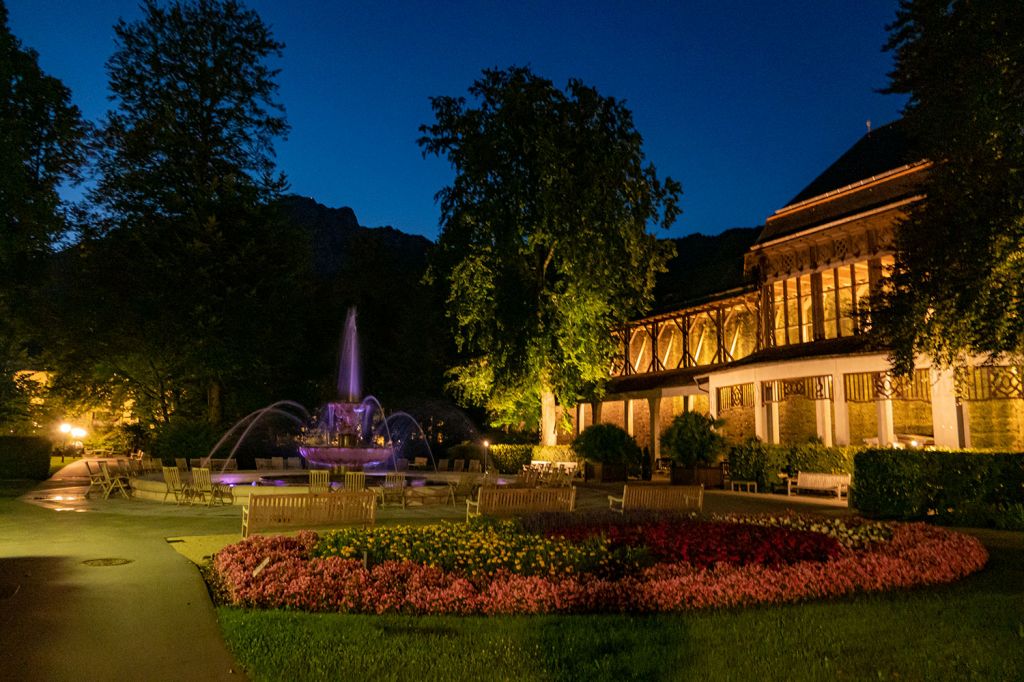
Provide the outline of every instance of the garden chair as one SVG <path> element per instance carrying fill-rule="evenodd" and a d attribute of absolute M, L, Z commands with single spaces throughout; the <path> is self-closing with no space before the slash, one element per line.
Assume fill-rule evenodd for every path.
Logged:
<path fill-rule="evenodd" d="M 184 458 L 175 458 L 175 462 L 177 469 L 181 472 L 188 472 L 189 470 L 188 460 Z"/>
<path fill-rule="evenodd" d="M 309 477 L 309 492 L 318 494 L 329 492 L 330 488 L 329 479 L 329 471 L 321 469 L 319 470 L 311 470 L 308 471 Z"/>
<path fill-rule="evenodd" d="M 411 468 L 416 469 L 426 469 L 428 464 L 428 459 L 425 457 L 416 457 L 413 461 Z"/>
<path fill-rule="evenodd" d="M 399 471 L 404 471 L 408 470 L 409 466 L 409 460 L 404 458 L 398 458 L 396 461 L 396 469 Z"/>
<path fill-rule="evenodd" d="M 190 468 L 194 470 L 194 469 L 203 467 L 204 458 L 190 458 L 189 461 Z M 208 463 L 206 468 L 209 468 L 209 463 Z"/>
<path fill-rule="evenodd" d="M 271 457 L 272 465 L 273 470 L 283 470 L 286 468 L 285 457 Z"/>
<path fill-rule="evenodd" d="M 255 465 L 257 471 L 268 470 L 272 469 L 272 460 L 269 458 L 255 458 Z"/>
<path fill-rule="evenodd" d="M 343 477 L 346 473 L 348 469 L 347 465 L 343 464 L 335 464 L 330 467 L 331 474 L 339 477 Z"/>
<path fill-rule="evenodd" d="M 303 460 L 302 457 L 288 457 L 286 460 L 286 469 L 295 469 L 300 470 L 303 468 L 302 463 Z"/>
<path fill-rule="evenodd" d="M 468 471 L 471 473 L 481 473 L 482 469 L 481 461 L 475 459 L 469 461 L 469 466 Z"/>
<path fill-rule="evenodd" d="M 365 472 L 355 472 L 347 471 L 345 474 L 344 490 L 349 491 L 353 490 L 360 491 L 365 489 Z"/>
<path fill-rule="evenodd" d="M 198 500 L 206 502 L 207 506 L 211 506 L 216 502 L 222 504 L 233 504 L 233 494 L 229 486 L 212 482 L 209 468 L 198 467 L 193 469 L 192 494 L 190 498 L 190 503 Z"/>
<path fill-rule="evenodd" d="M 108 463 L 102 460 L 99 464 L 99 468 L 103 477 L 104 499 L 108 499 L 111 493 L 116 491 L 121 493 L 126 499 L 130 497 L 129 488 L 125 486 L 129 481 L 127 476 L 118 472 L 111 472 Z"/>
<path fill-rule="evenodd" d="M 404 472 L 387 472 L 384 483 L 378 490 L 381 505 L 385 504 L 390 500 L 394 500 L 400 502 L 405 509 L 406 503 L 405 495 L 406 475 Z"/>
<path fill-rule="evenodd" d="M 436 465 L 437 471 L 442 472 L 447 472 L 449 469 L 449 458 L 443 458 L 436 461 Z"/>
<path fill-rule="evenodd" d="M 454 465 L 453 472 L 463 472 L 465 467 L 465 460 L 461 459 L 457 459 L 454 461 Z"/>
<path fill-rule="evenodd" d="M 106 481 L 98 463 L 93 463 L 86 461 L 85 463 L 90 481 L 89 487 L 85 495 L 86 499 L 95 490 L 101 493 L 104 493 Z"/>
<path fill-rule="evenodd" d="M 182 483 L 179 470 L 175 467 L 164 466 L 162 469 L 166 489 L 163 501 L 166 502 L 169 495 L 173 494 L 177 504 L 182 504 L 188 500 L 189 496 L 187 487 Z"/>

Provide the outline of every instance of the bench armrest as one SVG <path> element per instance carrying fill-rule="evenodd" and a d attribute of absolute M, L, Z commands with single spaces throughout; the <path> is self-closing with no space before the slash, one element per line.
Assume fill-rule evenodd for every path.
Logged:
<path fill-rule="evenodd" d="M 242 537 L 246 538 L 248 534 L 248 525 L 249 509 L 249 505 L 243 505 L 242 510 Z"/>
<path fill-rule="evenodd" d="M 479 501 L 474 501 L 468 498 L 466 499 L 467 507 L 467 523 L 471 517 L 480 515 L 479 508 Z"/>
<path fill-rule="evenodd" d="M 624 497 L 616 497 L 608 494 L 609 509 L 614 511 L 623 512 L 624 510 L 623 504 L 624 500 Z M 618 505 L 618 508 L 615 506 Z"/>
<path fill-rule="evenodd" d="M 787 480 L 787 495 L 792 495 L 793 490 L 798 487 L 798 479 L 790 476 Z"/>

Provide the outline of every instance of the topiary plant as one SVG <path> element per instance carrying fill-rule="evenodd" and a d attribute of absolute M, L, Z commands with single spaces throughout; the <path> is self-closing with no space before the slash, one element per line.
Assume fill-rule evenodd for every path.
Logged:
<path fill-rule="evenodd" d="M 635 465 L 639 463 L 641 458 L 641 450 L 633 438 L 624 430 L 612 424 L 595 424 L 588 427 L 574 439 L 571 447 L 578 456 L 591 462 L 606 464 L 618 464 Z"/>
<path fill-rule="evenodd" d="M 668 427 L 662 432 L 660 440 L 663 455 L 670 457 L 679 465 L 689 468 L 699 465 L 709 465 L 720 461 L 726 446 L 725 439 L 714 430 L 723 424 L 722 420 L 716 420 L 707 415 L 695 412 L 684 412 L 675 417 Z"/>

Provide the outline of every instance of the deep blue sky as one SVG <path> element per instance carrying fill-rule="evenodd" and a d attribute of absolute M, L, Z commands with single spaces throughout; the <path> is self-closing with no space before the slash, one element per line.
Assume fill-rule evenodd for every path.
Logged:
<path fill-rule="evenodd" d="M 671 236 L 761 224 L 864 133 L 867 118 L 876 126 L 896 118 L 903 99 L 874 92 L 885 85 L 892 59 L 881 51 L 897 0 L 715 1 L 572 1 L 510 2 L 249 0 L 286 47 L 280 64 L 280 96 L 293 129 L 287 141 L 278 142 L 278 159 L 294 191 L 330 206 L 351 206 L 364 226 L 386 225 L 435 238 L 438 213 L 432 196 L 453 176 L 444 161 L 423 158 L 416 143 L 419 125 L 430 120 L 430 95 L 462 95 L 483 68 L 525 64 L 561 86 L 572 76 L 626 101 L 644 138 L 647 158 L 684 185 L 683 213 Z M 40 53 L 42 67 L 65 82 L 87 117 L 98 120 L 107 107 L 104 63 L 113 50 L 113 25 L 118 17 L 139 18 L 136 0 L 6 0 L 13 34 Z"/>

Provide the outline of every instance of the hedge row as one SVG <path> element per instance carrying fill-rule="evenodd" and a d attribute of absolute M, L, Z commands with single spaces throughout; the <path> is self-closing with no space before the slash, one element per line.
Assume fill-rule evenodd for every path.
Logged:
<path fill-rule="evenodd" d="M 40 437 L 12 436 L 0 436 L 0 479 L 19 479 L 44 480 L 48 478 L 49 474 L 52 445 L 48 439 Z"/>
<path fill-rule="evenodd" d="M 780 482 L 779 472 L 786 471 L 792 474 L 801 471 L 827 473 L 853 473 L 853 449 L 844 447 L 828 447 L 820 443 L 810 442 L 797 445 L 778 445 L 765 443 L 755 438 L 751 438 L 731 447 L 728 453 L 729 471 L 732 479 L 757 481 L 760 490 L 769 491 L 771 484 Z"/>
<path fill-rule="evenodd" d="M 858 453 L 854 459 L 855 466 L 852 504 L 864 514 L 878 517 L 908 519 L 930 518 L 944 524 L 1019 529 L 1024 529 L 1024 453 L 988 453 L 870 449 Z"/>
<path fill-rule="evenodd" d="M 532 461 L 564 462 L 575 461 L 575 457 L 568 445 L 547 446 L 523 444 L 495 444 L 490 447 L 490 457 L 491 461 L 501 473 L 514 474 L 522 470 L 523 465 L 528 464 Z"/>

